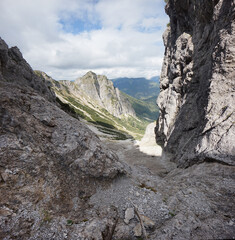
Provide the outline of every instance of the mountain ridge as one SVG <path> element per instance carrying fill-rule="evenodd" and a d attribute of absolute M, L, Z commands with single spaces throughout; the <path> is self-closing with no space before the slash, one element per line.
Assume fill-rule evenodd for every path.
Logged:
<path fill-rule="evenodd" d="M 101 75 L 97 75 L 93 72 L 89 72 L 82 77 L 79 78 L 74 81 L 61 80 L 57 81 L 53 79 L 45 73 L 41 71 L 35 71 L 38 75 L 43 77 L 47 81 L 51 82 L 53 90 L 57 96 L 57 100 L 63 109 L 74 116 L 85 120 L 89 124 L 94 124 L 98 127 L 100 131 L 110 135 L 116 139 L 122 138 L 123 139 L 132 137 L 139 139 L 143 136 L 144 132 L 149 120 L 148 118 L 145 119 L 138 114 L 138 118 L 128 98 L 129 97 L 113 86 L 113 83 L 105 76 Z"/>
<path fill-rule="evenodd" d="M 92 100 L 97 102 L 100 106 L 104 108 L 112 114 L 117 117 L 120 117 L 121 115 L 128 116 L 135 116 L 135 112 L 134 110 L 127 99 L 121 94 L 118 88 L 114 88 L 113 84 L 106 76 L 102 75 L 97 75 L 93 72 L 89 71 L 91 72 L 86 73 L 83 77 L 76 79 L 74 83 L 88 96 L 92 97 Z"/>

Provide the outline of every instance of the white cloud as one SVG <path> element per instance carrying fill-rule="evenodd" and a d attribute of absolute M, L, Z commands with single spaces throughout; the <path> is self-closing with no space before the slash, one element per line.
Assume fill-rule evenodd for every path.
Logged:
<path fill-rule="evenodd" d="M 159 74 L 163 55 L 162 33 L 169 18 L 164 14 L 164 1 L 160 0 L 102 0 L 98 1 L 90 0 L 9 0 L 0 0 L 0 7 L 1 11 L 0 18 L 0 36 L 11 46 L 18 46 L 26 59 L 34 69 L 39 69 L 46 72 L 56 79 L 74 79 L 82 75 L 91 70 L 99 74 L 105 74 L 110 78 L 125 76 L 130 77 L 138 77 L 142 76 L 149 77 Z M 82 28 L 87 26 L 88 22 L 92 28 L 87 31 L 78 32 L 78 27 Z M 65 27 L 62 23 L 68 24 L 74 32 L 72 33 L 65 31 Z"/>

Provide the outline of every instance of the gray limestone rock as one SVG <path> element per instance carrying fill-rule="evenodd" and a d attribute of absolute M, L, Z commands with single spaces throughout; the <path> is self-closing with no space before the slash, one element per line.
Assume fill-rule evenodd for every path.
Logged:
<path fill-rule="evenodd" d="M 141 225 L 142 224 L 138 223 L 133 230 L 135 238 L 136 237 L 141 237 L 142 235 L 142 230 Z"/>
<path fill-rule="evenodd" d="M 45 81 L 45 79 L 35 74 L 31 67 L 25 60 L 22 55 L 20 51 L 17 47 L 13 47 L 9 49 L 6 43 L 0 37 L 0 81 L 4 81 L 33 88 L 37 92 L 48 100 L 54 103 L 55 99 L 54 91 L 53 93 L 50 89 L 51 85 L 50 81 Z"/>
<path fill-rule="evenodd" d="M 103 216 L 101 221 L 92 211 L 87 202 L 99 186 L 108 186 L 116 176 L 125 174 L 125 165 L 120 162 L 116 154 L 106 148 L 100 140 L 85 124 L 70 116 L 54 104 L 54 97 L 43 80 L 35 74 L 23 58 L 18 49 L 8 49 L 6 44 L 1 39 L 0 44 L 0 75 L 1 79 L 0 84 L 0 211 L 0 239 L 7 239 L 13 238 L 18 239 L 64 239 L 66 235 L 69 239 L 78 239 L 82 234 L 89 237 L 89 229 L 93 229 L 93 235 L 97 235 L 97 239 L 102 239 L 102 234 L 107 227 L 111 228 L 113 223 L 112 217 Z M 76 232 L 81 229 L 77 237 Z M 72 230 L 68 231 L 69 226 Z"/>
<path fill-rule="evenodd" d="M 124 116 L 135 116 L 135 112 L 130 103 L 125 97 L 119 90 L 119 89 L 114 87 L 112 81 L 108 80 L 106 76 L 102 75 L 97 75 L 94 73 L 90 71 L 82 77 L 77 79 L 74 84 L 80 89 L 97 104 L 101 107 L 105 109 L 113 115 L 117 117 Z"/>
<path fill-rule="evenodd" d="M 224 165 L 220 163 L 206 163 L 196 164 L 186 169 L 175 169 L 164 178 L 157 186 L 158 191 L 162 193 L 163 199 L 169 210 L 169 215 L 170 219 L 159 227 L 151 237 L 151 239 L 233 239 L 235 232 L 235 203 L 233 197 L 235 190 L 234 175 L 235 167 Z"/>
<path fill-rule="evenodd" d="M 129 224 L 130 220 L 134 218 L 134 209 L 132 208 L 127 208 L 125 212 L 125 217 L 124 222 L 127 224 Z"/>
<path fill-rule="evenodd" d="M 195 163 L 205 161 L 219 161 L 231 165 L 235 165 L 235 127 L 234 123 L 235 119 L 235 47 L 235 2 L 223 0 L 217 1 L 199 1 L 169 0 L 166 7 L 166 11 L 170 17 L 170 27 L 168 27 L 163 37 L 166 50 L 162 70 L 160 83 L 161 85 L 161 91 L 157 101 L 160 111 L 160 116 L 157 122 L 156 133 L 156 141 L 164 147 L 165 155 L 182 167 L 186 167 Z"/>
<path fill-rule="evenodd" d="M 82 77 L 73 82 L 65 80 L 57 81 L 53 79 L 45 73 L 41 71 L 36 71 L 36 73 L 49 82 L 53 85 L 53 89 L 56 93 L 60 92 L 64 93 L 70 97 L 77 99 L 83 104 L 96 109 L 105 110 L 116 117 L 122 118 L 120 117 L 136 116 L 135 111 L 129 101 L 119 89 L 114 87 L 112 82 L 106 76 L 102 75 L 97 75 L 91 71 L 86 74 Z"/>

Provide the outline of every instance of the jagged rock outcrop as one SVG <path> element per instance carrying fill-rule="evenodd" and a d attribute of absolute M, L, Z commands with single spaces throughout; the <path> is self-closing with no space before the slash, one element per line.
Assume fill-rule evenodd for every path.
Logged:
<path fill-rule="evenodd" d="M 179 166 L 186 167 L 195 163 L 205 161 L 219 161 L 225 164 L 235 165 L 235 149 L 234 145 L 235 139 L 235 63 L 235 5 L 234 1 L 218 0 L 209 1 L 195 0 L 190 1 L 180 0 L 169 0 L 166 6 L 166 11 L 170 18 L 170 26 L 163 35 L 164 43 L 166 48 L 160 83 L 161 91 L 157 101 L 160 111 L 160 115 L 156 129 L 156 138 L 157 142 L 164 146 L 165 152 L 171 160 L 176 161 Z"/>
<path fill-rule="evenodd" d="M 37 92 L 51 102 L 55 101 L 55 97 L 54 93 L 50 89 L 51 83 L 47 81 L 39 76 L 35 74 L 31 67 L 25 60 L 22 55 L 20 51 L 17 47 L 13 47 L 9 49 L 6 43 L 0 38 L 0 54 L 1 58 L 0 65 L 0 81 L 9 82 L 33 88 Z"/>
<path fill-rule="evenodd" d="M 64 239 L 68 232 L 66 225 L 72 224 L 76 220 L 76 226 L 69 234 L 74 235 L 77 228 L 81 230 L 79 234 L 82 235 L 85 219 L 96 219 L 97 215 L 89 214 L 87 200 L 96 190 L 97 186 L 108 185 L 113 178 L 120 174 L 125 173 L 124 166 L 118 159 L 117 155 L 106 149 L 98 138 L 81 122 L 62 111 L 54 102 L 54 96 L 43 79 L 34 74 L 31 68 L 26 62 L 17 48 L 9 49 L 1 38 L 0 43 L 0 144 L 0 239 L 7 239 Z M 102 235 L 102 231 L 113 221 L 104 216 L 102 228 L 97 227 L 96 234 Z"/>
<path fill-rule="evenodd" d="M 75 80 L 75 83 L 78 87 L 80 89 L 89 97 L 94 101 L 100 106 L 105 109 L 113 115 L 117 117 L 119 117 L 123 115 L 126 116 L 135 116 L 135 112 L 128 100 L 121 93 L 118 88 L 114 88 L 112 81 L 108 80 L 106 76 L 102 75 L 97 75 L 94 73 L 90 71 L 82 77 Z"/>

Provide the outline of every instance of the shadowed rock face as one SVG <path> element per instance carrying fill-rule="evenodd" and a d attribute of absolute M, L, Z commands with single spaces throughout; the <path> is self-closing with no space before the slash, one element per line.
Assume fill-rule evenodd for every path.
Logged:
<path fill-rule="evenodd" d="M 1 38 L 0 43 L 0 204 L 0 238 L 12 236 L 19 239 L 51 239 L 54 234 L 50 227 L 55 229 L 58 239 L 64 239 L 63 230 L 58 223 L 62 221 L 66 227 L 66 219 L 75 219 L 79 222 L 88 216 L 84 213 L 89 207 L 85 201 L 95 192 L 97 187 L 110 183 L 113 178 L 124 171 L 124 166 L 119 161 L 117 155 L 105 148 L 98 138 L 82 123 L 68 115 L 55 105 L 54 96 L 43 79 L 34 74 L 31 68 L 24 59 L 17 48 L 9 49 Z M 102 228 L 99 228 L 97 234 L 101 234 Z M 103 223 L 103 228 L 107 227 Z"/>
<path fill-rule="evenodd" d="M 160 111 L 160 116 L 157 123 L 156 132 L 156 141 L 163 146 L 166 154 L 171 160 L 176 161 L 179 166 L 186 167 L 200 161 L 219 161 L 231 165 L 235 165 L 235 150 L 234 146 L 235 138 L 235 80 L 235 5 L 234 1 L 219 0 L 213 1 L 201 1 L 169 0 L 165 10 L 170 17 L 170 25 L 164 34 L 165 54 L 160 83 L 161 91 L 157 101 Z"/>

